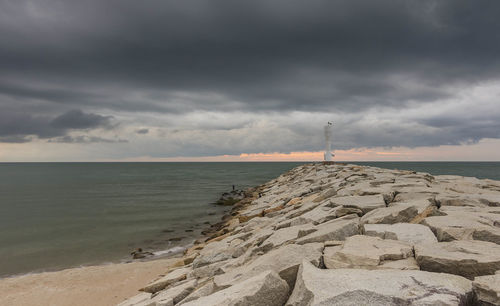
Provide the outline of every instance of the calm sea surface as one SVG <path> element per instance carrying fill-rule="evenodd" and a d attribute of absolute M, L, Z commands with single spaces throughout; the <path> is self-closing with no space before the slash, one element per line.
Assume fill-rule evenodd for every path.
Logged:
<path fill-rule="evenodd" d="M 167 252 L 190 244 L 206 226 L 206 222 L 216 223 L 226 208 L 213 205 L 221 193 L 230 190 L 234 183 L 239 189 L 261 184 L 300 164 L 284 163 L 0 163 L 0 259 L 0 278 L 5 276 L 126 260 L 133 249 L 140 247 L 158 252 Z M 436 174 L 452 174 L 500 180 L 500 163 L 384 162 L 359 163 L 364 165 L 421 171 Z M 173 238 L 181 238 L 181 241 L 168 241 Z"/>

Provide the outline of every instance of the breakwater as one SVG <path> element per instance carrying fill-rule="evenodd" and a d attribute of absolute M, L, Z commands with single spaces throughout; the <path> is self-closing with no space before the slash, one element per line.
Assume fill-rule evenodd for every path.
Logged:
<path fill-rule="evenodd" d="M 188 250 L 176 266 L 142 288 L 140 294 L 119 305 L 437 305 L 499 305 L 500 263 L 500 181 L 448 175 L 435 176 L 421 172 L 393 170 L 364 166 L 316 163 L 299 166 L 271 181 L 246 191 L 246 197 L 234 205 L 231 211 Z"/>

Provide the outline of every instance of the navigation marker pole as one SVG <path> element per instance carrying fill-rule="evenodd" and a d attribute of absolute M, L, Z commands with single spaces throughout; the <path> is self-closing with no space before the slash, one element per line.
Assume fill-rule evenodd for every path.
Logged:
<path fill-rule="evenodd" d="M 331 162 L 334 155 L 331 151 L 331 140 L 332 128 L 333 124 L 332 122 L 328 122 L 326 126 L 324 128 L 325 142 L 326 148 L 325 146 L 324 161 L 329 162 Z"/>

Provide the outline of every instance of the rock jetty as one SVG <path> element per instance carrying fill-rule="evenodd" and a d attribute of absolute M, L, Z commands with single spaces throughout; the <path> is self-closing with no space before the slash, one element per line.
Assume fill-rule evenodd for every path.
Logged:
<path fill-rule="evenodd" d="M 300 166 L 263 185 L 244 191 L 244 198 L 233 205 L 231 213 L 205 233 L 206 237 L 199 240 L 187 250 L 177 266 L 142 288 L 140 294 L 119 304 L 120 306 L 227 305 L 253 306 L 306 305 L 500 305 L 500 181 L 447 175 L 433 176 L 426 173 L 383 169 L 365 166 L 315 163 Z"/>

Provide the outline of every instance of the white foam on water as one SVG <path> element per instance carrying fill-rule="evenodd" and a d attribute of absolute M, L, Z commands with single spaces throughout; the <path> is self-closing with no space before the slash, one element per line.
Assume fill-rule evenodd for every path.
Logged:
<path fill-rule="evenodd" d="M 186 248 L 182 246 L 177 246 L 172 248 L 164 250 L 153 252 L 154 255 L 157 256 L 173 253 L 183 252 L 182 251 Z"/>
<path fill-rule="evenodd" d="M 160 256 L 168 254 L 173 254 L 182 252 L 192 245 L 194 245 L 193 244 L 195 240 L 192 240 L 191 242 L 185 245 L 181 246 L 177 246 L 163 250 L 155 251 L 153 252 L 154 256 Z"/>

